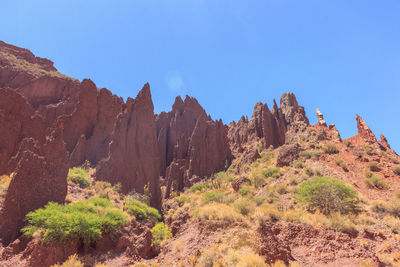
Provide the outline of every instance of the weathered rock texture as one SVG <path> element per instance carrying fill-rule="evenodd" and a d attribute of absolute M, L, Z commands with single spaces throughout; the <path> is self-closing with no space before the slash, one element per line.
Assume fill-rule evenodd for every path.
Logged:
<path fill-rule="evenodd" d="M 232 158 L 231 152 L 227 135 L 227 129 L 221 120 L 217 121 L 213 121 L 199 104 L 196 99 L 186 96 L 185 101 L 177 97 L 171 111 L 167 113 L 163 112 L 156 117 L 157 135 L 160 154 L 160 174 L 166 178 L 167 190 L 166 195 L 168 196 L 171 190 L 181 190 L 186 186 L 190 186 L 190 179 L 194 176 L 202 177 L 207 176 L 222 170 L 228 166 Z"/>
<path fill-rule="evenodd" d="M 161 195 L 159 181 L 159 175 L 160 171 L 159 164 L 159 154 L 157 145 L 156 128 L 154 120 L 153 105 L 151 98 L 150 88 L 147 83 L 137 96 L 135 100 L 129 98 L 121 113 L 118 116 L 111 140 L 108 157 L 100 162 L 96 170 L 96 175 L 97 179 L 108 181 L 112 183 L 121 183 L 123 192 L 137 191 L 135 192 L 144 193 L 144 188 L 148 183 L 151 195 L 151 204 L 156 207 L 161 208 Z"/>
<path fill-rule="evenodd" d="M 300 138 L 299 135 L 305 131 L 309 125 L 309 122 L 305 114 L 304 108 L 298 105 L 296 98 L 293 93 L 287 93 L 282 95 L 279 109 L 275 100 L 272 111 L 268 107 L 267 105 L 260 102 L 255 105 L 252 117 L 250 121 L 243 116 L 237 123 L 233 122 L 229 125 L 229 132 L 228 134 L 232 151 L 236 153 L 242 153 L 245 147 L 254 142 L 261 141 L 264 148 L 268 148 L 271 146 L 275 148 L 286 143 L 298 143 Z"/>

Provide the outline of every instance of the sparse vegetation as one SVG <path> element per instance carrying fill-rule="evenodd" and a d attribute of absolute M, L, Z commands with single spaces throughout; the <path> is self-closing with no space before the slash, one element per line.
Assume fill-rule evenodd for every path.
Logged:
<path fill-rule="evenodd" d="M 225 204 L 217 203 L 211 203 L 207 205 L 200 208 L 196 213 L 196 217 L 201 220 L 211 220 L 224 221 L 230 223 L 232 223 L 236 221 L 241 221 L 242 219 L 240 215 L 230 206 Z"/>
<path fill-rule="evenodd" d="M 101 198 L 92 198 L 92 199 L 76 202 L 70 205 L 62 205 L 57 203 L 49 202 L 45 207 L 29 213 L 26 216 L 28 225 L 22 229 L 23 234 L 27 236 L 33 236 L 36 232 L 40 232 L 42 241 L 50 243 L 57 242 L 65 242 L 69 240 L 81 240 L 86 244 L 90 244 L 95 242 L 101 237 L 103 233 L 107 233 L 112 232 L 124 225 L 127 219 L 125 214 L 119 209 L 114 207 L 114 204 L 109 200 Z"/>
<path fill-rule="evenodd" d="M 371 172 L 367 172 L 365 175 L 365 182 L 369 188 L 376 188 L 381 190 L 389 188 L 389 184 L 384 180 Z"/>
<path fill-rule="evenodd" d="M 335 144 L 331 143 L 328 143 L 324 145 L 323 148 L 324 153 L 329 154 L 335 154 L 339 153 L 339 149 L 337 148 Z"/>
<path fill-rule="evenodd" d="M 349 171 L 347 165 L 343 159 L 339 157 L 338 156 L 335 160 L 336 164 L 342 168 L 345 172 L 348 172 Z"/>
<path fill-rule="evenodd" d="M 250 193 L 250 189 L 248 188 L 241 188 L 238 192 L 241 196 L 245 196 L 249 194 Z"/>
<path fill-rule="evenodd" d="M 204 203 L 208 203 L 213 202 L 222 203 L 224 198 L 224 194 L 222 192 L 216 191 L 212 191 L 204 193 L 203 197 L 203 201 Z"/>
<path fill-rule="evenodd" d="M 380 170 L 379 165 L 378 167 L 378 162 L 374 161 L 372 161 L 368 163 L 368 166 L 370 170 L 371 171 L 375 172 L 379 172 Z"/>
<path fill-rule="evenodd" d="M 133 216 L 135 216 L 136 220 L 152 220 L 157 221 L 161 220 L 161 216 L 158 211 L 158 210 L 149 206 L 148 205 L 137 200 L 130 200 L 132 201 L 127 201 L 124 205 L 124 211 Z"/>
<path fill-rule="evenodd" d="M 297 191 L 297 197 L 302 203 L 306 204 L 309 210 L 313 211 L 318 210 L 327 215 L 336 212 L 347 213 L 356 211 L 358 200 L 356 192 L 350 187 L 338 179 L 327 177 L 316 177 L 311 180 L 303 182 L 299 187 Z"/>
<path fill-rule="evenodd" d="M 168 239 L 172 237 L 172 234 L 169 229 L 168 226 L 161 222 L 159 223 L 158 223 L 151 229 L 152 237 L 152 246 L 161 247 Z"/>
<path fill-rule="evenodd" d="M 78 185 L 82 188 L 86 188 L 90 186 L 90 181 L 88 178 L 88 174 L 89 174 L 87 170 L 83 168 L 76 167 L 69 170 L 68 175 L 68 181 L 70 181 Z"/>
<path fill-rule="evenodd" d="M 267 169 L 263 169 L 261 173 L 264 178 L 272 177 L 275 178 L 279 178 L 280 174 L 280 168 L 269 168 Z"/>
<path fill-rule="evenodd" d="M 77 255 L 75 254 L 71 255 L 64 263 L 60 264 L 56 264 L 51 267 L 84 267 L 84 264 L 79 260 Z"/>
<path fill-rule="evenodd" d="M 9 185 L 12 179 L 13 175 L 4 175 L 0 176 L 0 197 L 5 196 L 7 192 Z"/>
<path fill-rule="evenodd" d="M 393 167 L 393 171 L 395 174 L 400 176 L 400 165 L 397 165 Z"/>

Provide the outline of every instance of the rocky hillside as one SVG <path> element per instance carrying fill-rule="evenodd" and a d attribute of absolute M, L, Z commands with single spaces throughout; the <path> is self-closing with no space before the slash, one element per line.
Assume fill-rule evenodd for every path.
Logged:
<path fill-rule="evenodd" d="M 188 96 L 183 100 L 177 97 L 171 111 L 154 114 L 149 83 L 145 85 L 135 98 L 125 101 L 104 88 L 100 89 L 90 80 L 77 81 L 59 73 L 50 60 L 35 57 L 30 51 L 0 42 L 0 237 L 1 241 L 0 262 L 2 266 L 50 266 L 67 260 L 66 266 L 79 266 L 80 262 L 88 266 L 126 266 L 130 264 L 141 266 L 377 266 L 395 266 L 400 263 L 400 158 L 382 134 L 379 141 L 361 118 L 356 116 L 358 134 L 343 141 L 335 125 L 327 125 L 321 112 L 317 110 L 318 123 L 311 126 L 303 108 L 291 92 L 281 96 L 279 107 L 275 100 L 271 111 L 267 104 L 257 103 L 250 121 L 246 116 L 225 126 L 221 120 L 214 121 L 195 99 Z"/>

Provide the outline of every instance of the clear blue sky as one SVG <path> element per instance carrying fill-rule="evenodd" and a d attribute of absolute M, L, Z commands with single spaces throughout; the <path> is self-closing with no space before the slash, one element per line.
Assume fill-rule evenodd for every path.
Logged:
<path fill-rule="evenodd" d="M 304 105 L 311 122 L 316 123 L 315 108 L 319 107 L 328 123 L 335 123 L 344 138 L 356 133 L 355 113 L 359 113 L 376 134 L 383 133 L 396 150 L 400 152 L 400 108 L 400 1 L 337 0 L 333 1 L 317 0 L 307 1 L 273 0 L 115 0 L 111 1 L 93 0 L 48 0 L 24 1 L 0 1 L 0 40 L 29 49 L 39 56 L 53 60 L 60 72 L 79 79 L 90 78 L 100 87 L 106 87 L 122 97 L 135 96 L 145 82 L 150 82 L 156 112 L 170 109 L 176 95 L 190 95 L 196 97 L 213 119 L 222 118 L 225 123 L 239 119 L 242 114 L 251 116 L 254 104 L 259 101 L 267 102 L 271 107 L 273 98 L 279 98 L 282 93 L 290 91 L 295 93 L 301 105 Z"/>

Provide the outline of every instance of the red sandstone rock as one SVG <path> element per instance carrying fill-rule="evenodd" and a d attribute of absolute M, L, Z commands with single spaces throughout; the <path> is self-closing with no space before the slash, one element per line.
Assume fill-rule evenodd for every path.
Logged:
<path fill-rule="evenodd" d="M 149 84 L 146 84 L 137 96 L 135 100 L 129 98 L 123 110 L 119 115 L 112 135 L 112 140 L 110 144 L 108 157 L 100 161 L 96 169 L 96 179 L 110 182 L 114 184 L 121 183 L 123 192 L 135 191 L 140 193 L 144 193 L 144 187 L 149 184 L 151 196 L 151 205 L 161 209 L 161 194 L 159 180 L 159 154 L 157 145 L 156 128 L 154 120 L 153 107 Z"/>
<path fill-rule="evenodd" d="M 186 96 L 185 101 L 177 97 L 170 113 L 162 113 L 156 117 L 157 132 L 160 155 L 161 167 L 160 172 L 162 176 L 165 176 L 167 185 L 167 197 L 171 189 L 176 190 L 181 190 L 185 186 L 189 186 L 191 177 L 196 176 L 202 177 L 207 176 L 224 169 L 231 160 L 232 157 L 227 136 L 227 130 L 222 121 L 213 121 L 199 104 L 196 99 Z"/>
<path fill-rule="evenodd" d="M 62 133 L 62 124 L 57 124 L 49 136 L 47 136 L 44 145 L 33 140 L 25 141 L 26 145 L 20 145 L 21 149 L 16 156 L 19 160 L 17 165 L 14 171 L 14 175 L 7 192 L 0 215 L 0 237 L 3 243 L 7 244 L 19 236 L 19 231 L 24 224 L 24 217 L 29 212 L 42 207 L 50 201 L 62 203 L 65 199 L 67 192 L 67 184 L 68 162 L 67 164 L 68 155 L 65 149 Z"/>

